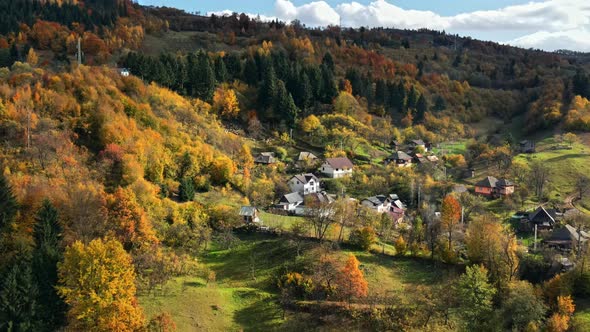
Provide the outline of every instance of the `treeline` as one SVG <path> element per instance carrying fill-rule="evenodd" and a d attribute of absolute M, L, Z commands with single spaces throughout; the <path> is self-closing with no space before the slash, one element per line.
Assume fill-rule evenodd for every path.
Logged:
<path fill-rule="evenodd" d="M 18 33 L 21 24 L 25 24 L 31 26 L 39 19 L 53 22 L 57 22 L 72 28 L 74 23 L 82 24 L 87 28 L 107 26 L 112 26 L 119 16 L 127 16 L 129 7 L 133 5 L 128 0 L 90 0 L 84 1 L 84 6 L 68 2 L 54 1 L 46 2 L 30 0 L 0 0 L 0 34 L 5 35 L 11 32 Z"/>
<path fill-rule="evenodd" d="M 211 101 L 216 88 L 219 84 L 240 80 L 258 89 L 255 107 L 261 111 L 257 115 L 260 120 L 273 124 L 284 122 L 289 127 L 294 126 L 296 118 L 301 114 L 311 113 L 313 108 L 321 108 L 317 105 L 331 103 L 338 93 L 334 72 L 333 61 L 330 54 L 326 54 L 321 64 L 311 64 L 298 60 L 290 60 L 284 51 L 270 51 L 266 45 L 253 55 L 236 53 L 209 55 L 202 51 L 181 56 L 165 54 L 155 58 L 132 52 L 123 60 L 123 65 L 129 68 L 132 73 L 148 81 L 153 81 L 182 94 L 198 98 L 205 101 Z"/>
<path fill-rule="evenodd" d="M 261 51 L 252 55 L 247 52 L 209 55 L 202 51 L 181 56 L 175 55 L 169 53 L 154 57 L 132 52 L 121 63 L 130 69 L 132 73 L 148 81 L 154 81 L 179 93 L 211 102 L 216 86 L 239 79 L 251 86 L 256 87 L 258 91 L 254 108 L 261 110 L 258 115 L 259 120 L 276 124 L 282 119 L 290 126 L 294 125 L 297 115 L 323 114 L 326 109 L 322 105 L 331 104 L 341 89 L 366 100 L 368 109 L 379 115 L 405 115 L 409 112 L 415 121 L 422 121 L 425 113 L 432 109 L 438 111 L 446 109 L 446 100 L 438 94 L 433 102 L 428 101 L 426 95 L 413 84 L 405 79 L 391 80 L 375 78 L 353 67 L 349 68 L 337 84 L 335 60 L 330 52 L 325 52 L 320 64 L 305 62 L 300 59 L 291 60 L 287 53 L 281 50 L 264 51 L 264 43 Z M 297 110 L 291 107 L 293 102 Z"/>
<path fill-rule="evenodd" d="M 158 18 L 168 21 L 170 29 L 176 31 L 228 31 L 235 35 L 244 36 L 253 36 L 260 32 L 263 32 L 269 29 L 281 29 L 287 25 L 277 20 L 269 22 L 265 22 L 251 17 L 243 13 L 239 14 L 235 13 L 225 16 L 221 16 L 213 14 L 210 16 L 203 16 L 196 14 L 191 14 L 179 9 L 167 7 L 143 7 L 143 9 Z"/>

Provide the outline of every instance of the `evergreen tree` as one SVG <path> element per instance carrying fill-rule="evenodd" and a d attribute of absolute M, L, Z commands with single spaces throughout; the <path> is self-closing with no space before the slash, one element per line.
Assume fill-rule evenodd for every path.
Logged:
<path fill-rule="evenodd" d="M 205 52 L 201 51 L 197 54 L 195 67 L 192 71 L 192 75 L 188 74 L 193 87 L 193 96 L 200 99 L 208 102 L 212 99 L 216 84 L 214 71 L 209 58 Z"/>
<path fill-rule="evenodd" d="M 315 99 L 319 99 L 321 98 L 320 93 L 321 95 L 321 74 L 320 70 L 318 66 L 310 66 L 306 68 L 306 73 L 309 79 L 311 86 L 313 97 Z"/>
<path fill-rule="evenodd" d="M 277 94 L 277 81 L 273 66 L 271 65 L 267 67 L 263 75 L 263 79 L 261 84 L 259 88 L 258 97 L 258 101 L 261 106 L 265 112 L 262 116 L 268 120 L 273 119 L 274 115 L 270 109 L 272 106 Z"/>
<path fill-rule="evenodd" d="M 378 104 L 382 105 L 386 105 L 388 101 L 388 87 L 385 81 L 381 79 L 377 79 L 375 83 L 375 102 Z"/>
<path fill-rule="evenodd" d="M 435 101 L 434 110 L 439 111 L 445 110 L 446 108 L 446 102 L 444 98 L 442 96 L 438 95 Z"/>
<path fill-rule="evenodd" d="M 424 118 L 424 114 L 429 111 L 428 110 L 428 104 L 426 99 L 422 93 L 419 98 L 417 102 L 416 109 L 416 116 L 415 120 L 421 122 Z"/>
<path fill-rule="evenodd" d="M 284 119 L 286 124 L 289 128 L 293 128 L 295 124 L 298 113 L 298 110 L 295 104 L 291 95 L 287 90 L 283 82 L 280 79 L 277 83 L 277 91 L 274 109 L 274 114 L 279 115 L 280 113 L 280 118 Z"/>
<path fill-rule="evenodd" d="M 393 83 L 388 84 L 389 96 L 389 104 L 391 107 L 399 112 L 404 112 L 406 104 L 406 100 L 405 89 L 402 81 L 397 84 Z"/>
<path fill-rule="evenodd" d="M 351 68 L 347 70 L 345 77 L 351 84 L 352 88 L 353 95 L 362 95 L 362 83 L 362 79 L 361 75 L 357 69 L 355 68 Z"/>
<path fill-rule="evenodd" d="M 222 57 L 221 56 L 217 56 L 214 61 L 215 71 L 215 77 L 217 82 L 225 82 L 227 79 L 228 75 L 225 63 Z"/>
<path fill-rule="evenodd" d="M 321 91 L 320 96 L 321 94 L 321 100 L 325 103 L 331 103 L 338 93 L 338 90 L 332 73 L 327 66 L 323 65 L 321 67 Z"/>
<path fill-rule="evenodd" d="M 12 189 L 4 175 L 0 173 L 0 231 L 2 231 L 6 225 L 10 223 L 16 217 L 18 206 L 16 199 L 12 193 Z"/>
<path fill-rule="evenodd" d="M 407 99 L 407 107 L 409 108 L 414 109 L 416 108 L 419 96 L 418 92 L 415 87 L 416 86 L 412 86 L 408 94 Z"/>
<path fill-rule="evenodd" d="M 311 106 L 313 96 L 311 84 L 307 75 L 303 70 L 299 71 L 295 70 L 291 76 L 287 86 L 289 92 L 290 90 L 296 105 L 301 109 L 304 110 Z"/>
<path fill-rule="evenodd" d="M 58 221 L 58 212 L 48 200 L 45 200 L 37 214 L 34 229 L 35 248 L 33 252 L 33 279 L 39 295 L 37 300 L 39 308 L 38 315 L 42 323 L 40 329 L 46 331 L 54 331 L 65 322 L 65 315 L 66 307 L 61 297 L 57 294 L 56 287 L 58 281 L 57 264 L 61 259 L 63 253 L 60 244 L 62 231 Z"/>
<path fill-rule="evenodd" d="M 287 55 L 282 51 L 280 52 L 273 52 L 271 57 L 272 59 L 272 64 L 274 68 L 277 79 L 281 80 L 286 81 L 290 74 L 290 65 L 287 59 Z"/>
<path fill-rule="evenodd" d="M 36 300 L 38 293 L 33 281 L 32 275 L 30 254 L 26 253 L 21 253 L 12 259 L 10 264 L 4 267 L 3 271 L 0 275 L 0 331 L 36 331 L 39 327 L 39 322 L 35 320 L 38 313 L 37 303 Z"/>
<path fill-rule="evenodd" d="M 244 81 L 250 85 L 254 85 L 253 86 L 257 85 L 258 81 L 258 67 L 256 62 L 252 57 L 248 57 L 248 58 L 245 63 L 243 75 Z"/>
<path fill-rule="evenodd" d="M 574 94 L 579 95 L 586 98 L 590 98 L 590 80 L 588 76 L 582 70 L 578 70 L 573 78 L 573 90 Z"/>
<path fill-rule="evenodd" d="M 192 201 L 194 198 L 196 190 L 195 189 L 195 185 L 193 179 L 189 177 L 185 177 L 180 181 L 179 190 L 179 197 L 182 202 Z"/>
<path fill-rule="evenodd" d="M 323 58 L 322 61 L 322 65 L 325 65 L 330 71 L 330 72 L 334 73 L 335 69 L 335 65 L 334 60 L 330 52 L 329 51 L 325 53 Z"/>
<path fill-rule="evenodd" d="M 224 57 L 223 58 L 227 72 L 228 79 L 236 79 L 241 77 L 242 71 L 242 63 L 238 54 L 234 52 L 228 54 Z"/>

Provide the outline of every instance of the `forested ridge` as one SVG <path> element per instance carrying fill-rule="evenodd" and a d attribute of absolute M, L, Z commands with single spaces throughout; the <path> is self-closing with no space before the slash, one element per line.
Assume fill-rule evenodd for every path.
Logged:
<path fill-rule="evenodd" d="M 532 206 L 553 208 L 562 216 L 555 230 L 587 230 L 589 180 L 586 174 L 586 132 L 590 130 L 590 56 L 578 52 L 527 50 L 435 31 L 330 27 L 310 29 L 297 22 L 264 22 L 243 14 L 205 17 L 171 8 L 144 7 L 126 0 L 78 1 L 0 0 L 0 319 L 0 331 L 56 331 L 290 330 L 337 329 L 347 325 L 363 330 L 430 331 L 583 331 L 589 326 L 584 318 L 590 296 L 587 246 L 580 240 L 567 252 L 541 246 L 536 236 L 512 218 Z M 301 202 L 308 212 L 296 217 L 278 207 L 292 191 L 288 181 L 305 177 L 321 177 L 321 194 Z M 493 175 L 514 187 L 511 195 L 485 198 L 473 193 L 478 182 Z M 318 172 L 323 159 L 348 158 L 355 168 L 350 177 L 328 178 Z M 366 206 L 378 198 L 397 205 L 404 214 L 395 218 Z M 522 154 L 521 140 L 538 141 L 540 154 Z M 247 221 L 254 207 L 262 220 L 262 227 Z M 263 152 L 272 153 L 273 163 L 265 164 L 256 159 Z M 411 167 L 398 167 L 397 161 L 407 155 Z M 563 257 L 574 263 L 571 270 L 562 269 Z M 315 154 L 319 159 L 300 159 L 300 153 Z M 581 214 L 564 217 L 571 207 Z"/>

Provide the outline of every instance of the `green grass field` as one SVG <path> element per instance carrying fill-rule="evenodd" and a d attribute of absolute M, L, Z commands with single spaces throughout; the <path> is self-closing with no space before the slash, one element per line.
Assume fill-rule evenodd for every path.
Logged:
<path fill-rule="evenodd" d="M 575 328 L 575 331 L 590 331 L 590 300 L 576 300 L 575 302 L 576 306 L 576 310 L 574 316 L 572 324 Z"/>
<path fill-rule="evenodd" d="M 540 161 L 550 169 L 550 174 L 549 197 L 552 199 L 562 200 L 574 191 L 574 185 L 576 178 L 579 174 L 588 174 L 588 167 L 590 164 L 590 147 L 580 143 L 573 144 L 572 149 L 552 150 L 551 147 L 556 144 L 552 138 L 547 138 L 537 143 L 537 153 L 531 154 L 521 154 L 515 157 L 514 161 L 529 164 L 535 161 Z"/>
<path fill-rule="evenodd" d="M 260 216 L 264 225 L 268 226 L 272 228 L 276 228 L 284 230 L 288 230 L 296 223 L 305 220 L 301 217 L 295 216 L 287 216 L 272 214 L 267 212 L 261 211 Z"/>
<path fill-rule="evenodd" d="M 149 295 L 141 295 L 139 299 L 148 319 L 164 311 L 171 314 L 179 331 L 240 331 L 301 330 L 301 314 L 291 315 L 288 321 L 282 321 L 282 312 L 276 300 L 275 276 L 282 274 L 285 262 L 296 262 L 296 252 L 292 244 L 284 238 L 252 234 L 240 235 L 241 243 L 233 249 L 223 249 L 213 242 L 209 251 L 197 258 L 207 269 L 216 273 L 216 281 L 208 284 L 200 277 L 179 277 L 172 280 L 164 287 L 164 291 Z M 368 281 L 370 294 L 385 295 L 419 285 L 428 287 L 442 280 L 443 270 L 424 260 L 348 250 L 337 251 L 338 258 L 344 261 L 349 253 L 356 254 Z M 310 242 L 304 247 L 310 249 Z"/>

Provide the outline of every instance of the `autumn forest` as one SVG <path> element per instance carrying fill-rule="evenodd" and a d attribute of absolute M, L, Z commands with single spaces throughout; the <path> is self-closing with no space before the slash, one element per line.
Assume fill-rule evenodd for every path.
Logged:
<path fill-rule="evenodd" d="M 143 6 L 128 0 L 0 0 L 0 331 L 340 331 L 344 325 L 358 331 L 590 331 L 590 234 L 590 54 L 568 51 L 551 52 L 520 48 L 424 29 L 307 27 L 300 22 L 265 21 L 240 13 L 204 16 L 166 7 Z"/>

